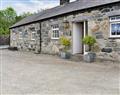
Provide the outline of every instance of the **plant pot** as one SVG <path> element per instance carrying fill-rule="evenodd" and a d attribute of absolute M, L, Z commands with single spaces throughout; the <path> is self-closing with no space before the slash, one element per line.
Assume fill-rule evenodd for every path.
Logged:
<path fill-rule="evenodd" d="M 67 52 L 60 52 L 60 57 L 63 59 L 70 59 L 71 55 L 71 53 Z"/>
<path fill-rule="evenodd" d="M 90 52 L 84 55 L 84 61 L 89 63 L 94 62 L 96 58 L 96 54 L 92 52 Z"/>

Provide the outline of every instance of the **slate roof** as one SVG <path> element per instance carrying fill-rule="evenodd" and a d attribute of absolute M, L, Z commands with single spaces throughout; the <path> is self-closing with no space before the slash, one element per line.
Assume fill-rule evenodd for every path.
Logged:
<path fill-rule="evenodd" d="M 50 9 L 48 9 L 42 12 L 29 16 L 23 19 L 12 26 L 10 28 L 18 27 L 19 26 L 34 22 L 47 19 L 51 17 L 59 16 L 60 15 L 73 12 L 76 11 L 85 9 L 99 6 L 108 4 L 118 2 L 120 2 L 120 0 L 78 0 L 74 2 L 73 2 L 63 5 L 58 6 Z"/>

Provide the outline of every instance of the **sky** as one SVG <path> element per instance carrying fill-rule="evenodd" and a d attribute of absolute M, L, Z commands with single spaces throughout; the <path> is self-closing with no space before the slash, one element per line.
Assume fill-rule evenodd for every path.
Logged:
<path fill-rule="evenodd" d="M 3 9 L 7 8 L 8 7 L 13 7 L 17 13 L 19 15 L 25 12 L 29 12 L 33 13 L 38 11 L 38 10 L 51 8 L 56 6 L 59 5 L 59 1 L 61 0 L 0 0 L 0 10 Z M 70 2 L 74 1 L 76 0 L 70 0 Z"/>

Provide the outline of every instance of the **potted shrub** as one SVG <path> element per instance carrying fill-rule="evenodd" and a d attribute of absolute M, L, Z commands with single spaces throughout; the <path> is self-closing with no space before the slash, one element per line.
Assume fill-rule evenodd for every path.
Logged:
<path fill-rule="evenodd" d="M 60 44 L 63 46 L 60 52 L 60 54 L 61 58 L 65 59 L 69 59 L 71 55 L 69 51 L 68 51 L 70 48 L 71 43 L 69 38 L 67 38 L 63 36 L 60 38 Z"/>
<path fill-rule="evenodd" d="M 87 54 L 84 55 L 84 61 L 89 62 L 94 62 L 96 58 L 96 55 L 93 51 L 92 53 L 92 48 L 96 42 L 96 39 L 94 37 L 90 36 L 87 36 L 83 39 L 83 43 L 87 45 L 88 45 L 89 49 Z"/>

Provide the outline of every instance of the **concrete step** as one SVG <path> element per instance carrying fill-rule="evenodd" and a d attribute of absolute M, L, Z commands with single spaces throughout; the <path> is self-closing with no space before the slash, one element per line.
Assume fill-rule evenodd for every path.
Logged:
<path fill-rule="evenodd" d="M 83 55 L 81 54 L 74 54 L 76 55 L 72 55 L 70 60 L 72 61 L 76 61 L 77 62 L 83 61 Z"/>

